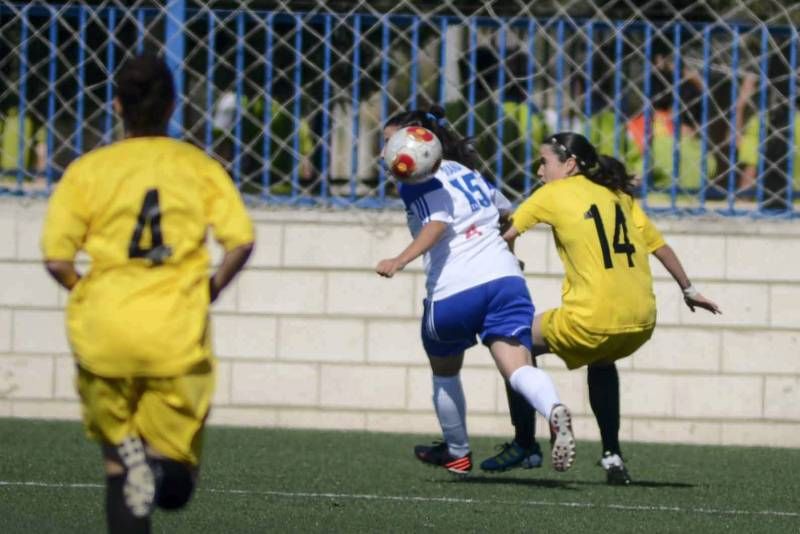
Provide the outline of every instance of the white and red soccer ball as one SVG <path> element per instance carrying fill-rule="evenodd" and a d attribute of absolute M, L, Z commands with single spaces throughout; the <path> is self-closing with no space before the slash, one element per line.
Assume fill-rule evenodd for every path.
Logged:
<path fill-rule="evenodd" d="M 442 160 L 442 146 L 440 140 L 429 130 L 420 126 L 409 126 L 397 130 L 387 142 L 384 148 L 383 157 L 390 173 L 399 181 L 405 183 L 418 183 L 426 180 L 436 173 Z"/>

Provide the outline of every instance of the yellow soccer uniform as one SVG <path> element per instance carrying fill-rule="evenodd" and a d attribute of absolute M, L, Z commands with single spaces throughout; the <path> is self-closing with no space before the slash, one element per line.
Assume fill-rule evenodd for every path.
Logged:
<path fill-rule="evenodd" d="M 644 333 L 648 338 L 655 324 L 656 312 L 648 254 L 666 244 L 661 235 L 643 211 L 629 195 L 612 191 L 579 175 L 545 184 L 519 206 L 513 216 L 513 226 L 520 234 L 540 222 L 552 226 L 557 249 L 566 271 L 562 289 L 562 307 L 557 314 L 546 313 L 542 323 L 542 333 L 551 350 L 563 358 L 571 368 L 615 355 L 610 350 L 597 351 L 614 335 L 629 333 Z M 619 346 L 619 336 L 613 348 L 618 355 L 627 349 Z M 629 337 L 640 339 L 643 335 L 634 335 Z"/>
<path fill-rule="evenodd" d="M 44 259 L 72 261 L 79 250 L 87 251 L 92 267 L 71 291 L 67 308 L 68 337 L 80 367 L 102 377 L 169 377 L 182 373 L 211 356 L 208 339 L 209 257 L 205 244 L 208 226 L 226 251 L 254 241 L 252 222 L 232 181 L 220 165 L 194 146 L 164 137 L 134 137 L 91 152 L 71 163 L 50 199 L 42 240 Z"/>

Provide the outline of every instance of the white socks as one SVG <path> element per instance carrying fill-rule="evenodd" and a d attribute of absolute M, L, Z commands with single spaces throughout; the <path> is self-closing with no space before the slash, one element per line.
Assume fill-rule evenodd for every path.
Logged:
<path fill-rule="evenodd" d="M 448 445 L 449 453 L 456 457 L 462 457 L 470 452 L 465 420 L 466 406 L 460 375 L 450 376 L 441 376 L 433 375 L 433 403 L 442 431 L 444 440 Z"/>
<path fill-rule="evenodd" d="M 559 397 L 554 384 L 552 380 L 547 373 L 528 364 L 517 369 L 509 378 L 509 382 L 512 388 L 519 393 L 540 413 L 549 421 L 550 412 L 553 406 L 560 403 Z"/>

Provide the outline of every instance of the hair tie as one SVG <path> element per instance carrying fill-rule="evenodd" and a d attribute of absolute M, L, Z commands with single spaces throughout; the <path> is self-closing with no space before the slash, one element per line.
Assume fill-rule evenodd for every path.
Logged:
<path fill-rule="evenodd" d="M 448 126 L 448 122 L 446 118 L 444 116 L 437 121 L 438 126 L 445 128 Z"/>
<path fill-rule="evenodd" d="M 425 115 L 426 118 L 432 122 L 436 123 L 437 121 L 437 117 L 433 114 L 429 112 L 426 112 Z"/>

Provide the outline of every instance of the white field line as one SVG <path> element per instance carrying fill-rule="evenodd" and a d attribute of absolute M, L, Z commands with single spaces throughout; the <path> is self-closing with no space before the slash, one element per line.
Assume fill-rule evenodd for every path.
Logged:
<path fill-rule="evenodd" d="M 619 510 L 624 511 L 667 512 L 720 515 L 746 515 L 792 517 L 796 518 L 800 517 L 800 512 L 792 512 L 773 510 L 745 510 L 649 505 L 603 504 L 570 501 L 506 500 L 488 500 L 464 498 L 390 495 L 305 492 L 262 491 L 254 490 L 201 488 L 197 490 L 213 493 L 240 495 L 260 495 L 287 498 L 361 500 L 407 502 L 434 502 L 454 504 L 498 504 L 509 505 Z M 55 483 L 32 481 L 10 481 L 0 480 L 0 487 L 37 487 L 75 489 L 88 488 L 97 489 L 104 488 L 104 484 L 90 483 Z"/>

